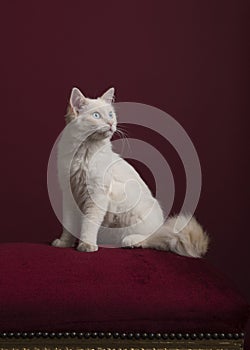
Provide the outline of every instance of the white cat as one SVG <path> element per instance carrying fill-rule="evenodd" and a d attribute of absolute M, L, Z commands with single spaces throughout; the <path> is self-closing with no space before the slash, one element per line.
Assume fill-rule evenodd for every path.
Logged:
<path fill-rule="evenodd" d="M 133 167 L 112 150 L 110 139 L 117 130 L 117 120 L 113 102 L 115 88 L 111 88 L 99 98 L 95 99 L 86 98 L 77 88 L 73 88 L 66 118 L 67 125 L 58 144 L 58 171 L 59 181 L 63 194 L 63 232 L 60 238 L 53 241 L 52 245 L 58 247 L 71 247 L 75 245 L 76 237 L 69 232 L 79 231 L 78 236 L 79 240 L 77 248 L 79 251 L 92 252 L 98 250 L 98 244 L 111 244 L 116 246 L 129 247 L 153 248 L 161 250 L 171 251 L 184 256 L 200 257 L 206 253 L 208 246 L 208 237 L 196 220 L 187 215 L 182 215 L 171 217 L 165 222 L 162 210 L 158 202 L 152 195 L 147 186 Z M 82 212 L 80 222 L 70 198 L 69 191 Z"/>

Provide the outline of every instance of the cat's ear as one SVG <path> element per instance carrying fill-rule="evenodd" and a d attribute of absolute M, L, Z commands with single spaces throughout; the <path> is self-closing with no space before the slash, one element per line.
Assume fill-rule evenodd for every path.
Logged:
<path fill-rule="evenodd" d="M 106 102 L 110 104 L 113 102 L 114 102 L 114 94 L 115 90 L 113 87 L 109 89 L 100 97 Z"/>
<path fill-rule="evenodd" d="M 80 110 L 81 110 L 85 107 L 86 103 L 87 103 L 86 98 L 81 92 L 78 88 L 74 87 L 72 90 L 70 98 L 70 104 L 74 111 L 78 114 Z"/>

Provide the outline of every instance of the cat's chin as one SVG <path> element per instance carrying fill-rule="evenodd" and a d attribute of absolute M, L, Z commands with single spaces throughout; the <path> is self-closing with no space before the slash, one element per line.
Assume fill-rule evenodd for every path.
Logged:
<path fill-rule="evenodd" d="M 102 132 L 99 134 L 101 138 L 111 138 L 113 134 L 114 133 L 110 130 L 109 130 Z"/>
<path fill-rule="evenodd" d="M 106 138 L 107 137 L 111 138 L 113 134 L 113 132 L 109 130 L 110 131 L 106 131 L 104 134 Z"/>
<path fill-rule="evenodd" d="M 106 131 L 99 132 L 101 131 L 99 131 L 93 134 L 93 139 L 99 140 L 104 139 L 111 138 L 113 134 L 114 133 L 110 130 Z"/>

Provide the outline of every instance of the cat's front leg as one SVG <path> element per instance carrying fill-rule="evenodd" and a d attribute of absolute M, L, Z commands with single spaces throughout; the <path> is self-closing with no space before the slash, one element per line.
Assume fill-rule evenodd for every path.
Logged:
<path fill-rule="evenodd" d="M 62 234 L 60 238 L 56 239 L 52 242 L 52 246 L 61 248 L 74 247 L 76 239 L 71 233 L 64 228 Z"/>
<path fill-rule="evenodd" d="M 61 238 L 56 239 L 52 242 L 52 246 L 58 247 L 61 248 L 74 247 L 76 239 L 76 237 L 70 233 L 73 232 L 77 232 L 77 226 L 78 218 L 74 209 L 71 198 L 69 198 L 64 193 L 63 195 L 63 216 L 62 221 L 63 231 L 60 237 Z"/>
<path fill-rule="evenodd" d="M 97 236 L 102 220 L 103 222 L 104 214 L 100 223 L 100 224 L 94 222 L 95 219 L 96 221 L 96 218 L 91 219 L 87 217 L 83 220 L 82 227 L 82 231 L 78 246 L 77 245 L 77 250 L 83 252 L 94 252 L 98 250 L 97 240 Z"/>
<path fill-rule="evenodd" d="M 79 243 L 77 247 L 77 250 L 83 252 L 94 252 L 98 250 L 98 245 L 85 242 L 81 241 L 79 241 Z"/>
<path fill-rule="evenodd" d="M 83 216 L 81 232 L 79 243 L 77 249 L 78 251 L 87 252 L 93 252 L 98 250 L 97 239 L 98 232 L 103 221 L 104 217 L 106 213 L 108 204 L 106 198 L 103 196 L 97 196 L 94 201 L 92 199 L 90 205 L 88 202 L 88 208 L 87 213 Z M 99 206 L 101 203 L 101 207 Z"/>
<path fill-rule="evenodd" d="M 138 234 L 131 234 L 133 235 L 129 235 L 123 238 L 122 243 L 122 247 L 131 248 L 136 248 L 141 247 L 141 242 L 145 240 L 145 236 Z"/>

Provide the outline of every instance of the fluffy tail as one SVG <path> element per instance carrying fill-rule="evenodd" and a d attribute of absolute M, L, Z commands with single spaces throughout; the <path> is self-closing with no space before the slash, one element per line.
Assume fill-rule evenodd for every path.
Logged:
<path fill-rule="evenodd" d="M 198 258 L 202 257 L 206 253 L 208 248 L 209 238 L 195 218 L 190 216 L 181 214 L 181 215 L 170 217 L 162 227 L 157 231 L 141 243 L 139 244 L 143 248 L 152 248 L 160 250 L 166 250 L 171 251 L 180 255 Z"/>

